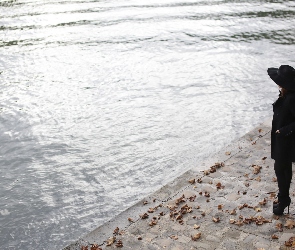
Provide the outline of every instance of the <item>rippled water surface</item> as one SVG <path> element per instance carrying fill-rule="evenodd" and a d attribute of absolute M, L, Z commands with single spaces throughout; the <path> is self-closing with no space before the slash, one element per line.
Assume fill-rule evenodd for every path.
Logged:
<path fill-rule="evenodd" d="M 271 104 L 277 97 L 277 88 L 266 75 L 266 68 L 286 64 L 295 65 L 294 53 L 295 49 L 295 1 L 275 0 L 206 0 L 154 0 L 62 1 L 13 0 L 0 2 L 0 168 L 0 249 L 60 249 L 84 234 L 94 229 L 150 193 L 190 168 L 201 169 L 200 162 L 272 115 Z"/>

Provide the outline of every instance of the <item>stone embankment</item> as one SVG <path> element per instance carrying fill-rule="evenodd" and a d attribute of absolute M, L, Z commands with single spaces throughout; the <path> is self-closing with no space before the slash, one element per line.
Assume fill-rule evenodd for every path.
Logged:
<path fill-rule="evenodd" d="M 273 161 L 270 157 L 270 121 L 267 121 L 227 147 L 202 164 L 204 171 L 197 171 L 193 169 L 187 172 L 142 201 L 124 212 L 109 222 L 83 237 L 75 243 L 65 248 L 65 250 L 80 249 L 86 250 L 113 249 L 153 250 L 160 249 L 178 250 L 201 249 L 266 249 L 295 249 L 295 210 L 294 183 L 291 184 L 291 197 L 293 201 L 290 207 L 290 215 L 274 216 L 272 212 L 272 206 L 275 201 L 277 192 L 277 185 L 273 167 Z"/>

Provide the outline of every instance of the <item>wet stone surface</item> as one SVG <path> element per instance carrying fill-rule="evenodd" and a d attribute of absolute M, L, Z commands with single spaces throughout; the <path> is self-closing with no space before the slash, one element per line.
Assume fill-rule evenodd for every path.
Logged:
<path fill-rule="evenodd" d="M 270 158 L 270 123 L 264 123 L 217 154 L 215 159 L 224 159 L 208 166 L 207 170 L 200 172 L 189 171 L 170 184 L 166 186 L 137 205 L 139 211 L 143 211 L 143 207 L 147 208 L 144 213 L 132 213 L 133 222 L 129 222 L 123 227 L 119 221 L 128 220 L 128 214 L 119 215 L 117 231 L 115 225 L 113 233 L 109 231 L 109 238 L 100 237 L 100 231 L 105 232 L 104 225 L 89 236 L 85 236 L 77 242 L 64 249 L 89 249 L 93 250 L 106 249 L 173 249 L 177 250 L 188 249 L 291 249 L 286 242 L 293 243 L 292 239 L 295 235 L 294 229 L 295 225 L 295 218 L 292 212 L 295 208 L 292 202 L 290 208 L 291 213 L 280 216 L 274 216 L 272 212 L 272 206 L 277 194 L 277 185 L 273 168 L 273 162 Z M 291 192 L 291 199 L 294 200 L 294 192 Z M 294 190 L 293 182 L 290 190 Z M 116 219 L 111 224 L 116 225 Z M 113 241 L 108 240 L 114 236 Z M 97 246 L 93 246 L 95 242 Z"/>

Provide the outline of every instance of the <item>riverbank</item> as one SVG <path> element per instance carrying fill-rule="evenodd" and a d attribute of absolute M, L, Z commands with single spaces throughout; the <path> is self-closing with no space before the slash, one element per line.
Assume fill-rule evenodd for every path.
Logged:
<path fill-rule="evenodd" d="M 293 245 L 291 237 L 295 237 L 294 229 L 295 225 L 294 208 L 293 202 L 290 207 L 290 215 L 274 216 L 272 212 L 272 205 L 276 198 L 277 184 L 273 169 L 273 161 L 270 157 L 270 121 L 266 121 L 236 141 L 224 148 L 213 157 L 202 163 L 207 169 L 203 171 L 190 170 L 156 192 L 122 213 L 117 217 L 88 234 L 63 250 L 84 249 L 115 249 L 119 248 L 128 249 L 166 249 L 173 250 L 206 249 L 285 249 L 287 244 Z M 291 198 L 294 200 L 294 184 L 291 183 Z"/>

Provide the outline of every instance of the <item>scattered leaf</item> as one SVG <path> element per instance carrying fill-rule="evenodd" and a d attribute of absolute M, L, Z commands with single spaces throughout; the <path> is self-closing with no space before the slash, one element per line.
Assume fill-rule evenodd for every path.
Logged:
<path fill-rule="evenodd" d="M 295 245 L 295 237 L 291 237 L 288 241 L 285 242 L 285 246 L 290 247 L 294 247 Z"/>
<path fill-rule="evenodd" d="M 272 180 L 273 182 L 277 182 L 277 178 L 275 177 L 273 177 Z"/>
<path fill-rule="evenodd" d="M 188 198 L 189 200 L 189 201 L 193 202 L 195 200 L 196 196 L 197 195 L 194 195 Z"/>
<path fill-rule="evenodd" d="M 141 219 L 145 219 L 149 217 L 150 216 L 146 213 L 145 213 L 141 215 L 140 216 Z"/>
<path fill-rule="evenodd" d="M 129 223 L 130 222 L 134 222 L 132 218 L 128 218 Z"/>
<path fill-rule="evenodd" d="M 230 210 L 230 215 L 236 215 L 236 210 L 235 209 L 231 211 Z"/>
<path fill-rule="evenodd" d="M 191 236 L 191 239 L 194 241 L 198 240 L 201 236 L 201 233 L 197 233 L 197 234 Z"/>
<path fill-rule="evenodd" d="M 173 235 L 169 237 L 172 239 L 177 240 L 178 238 L 178 236 L 177 235 Z"/>
<path fill-rule="evenodd" d="M 199 229 L 200 227 L 200 225 L 195 224 L 194 227 L 194 229 Z"/>
<path fill-rule="evenodd" d="M 280 238 L 276 235 L 274 234 L 270 237 L 273 239 L 277 239 Z"/>
<path fill-rule="evenodd" d="M 288 220 L 287 220 L 284 226 L 288 228 L 289 229 L 291 229 L 295 227 L 295 221 L 290 219 Z"/>
<path fill-rule="evenodd" d="M 259 182 L 261 181 L 261 177 L 259 175 L 258 177 L 254 179 Z"/>
<path fill-rule="evenodd" d="M 151 226 L 153 226 L 157 224 L 158 220 L 156 219 L 152 219 L 149 224 Z"/>
<path fill-rule="evenodd" d="M 113 237 L 109 238 L 106 242 L 106 246 L 110 246 L 115 242 L 116 238 L 117 237 Z"/>
<path fill-rule="evenodd" d="M 227 152 L 229 151 L 225 152 L 226 155 L 231 155 L 231 152 Z"/>
<path fill-rule="evenodd" d="M 155 208 L 148 208 L 150 209 L 146 212 L 151 213 L 155 212 Z"/>
<path fill-rule="evenodd" d="M 218 205 L 218 210 L 221 210 L 223 207 L 223 205 L 221 204 Z"/>
<path fill-rule="evenodd" d="M 81 246 L 81 250 L 88 250 L 88 246 Z"/>
<path fill-rule="evenodd" d="M 192 179 L 188 181 L 190 184 L 193 184 L 197 181 L 194 179 Z"/>
<path fill-rule="evenodd" d="M 220 222 L 220 218 L 218 216 L 217 218 L 213 217 L 212 220 L 212 221 L 216 223 Z"/>
<path fill-rule="evenodd" d="M 277 222 L 276 227 L 278 230 L 279 231 L 283 231 L 283 227 L 282 223 L 278 223 Z"/>
<path fill-rule="evenodd" d="M 258 132 L 261 133 L 262 131 L 262 129 L 259 129 Z"/>
<path fill-rule="evenodd" d="M 253 173 L 256 174 L 260 173 L 260 169 L 263 167 L 256 165 L 252 165 L 253 169 Z"/>
<path fill-rule="evenodd" d="M 230 224 L 234 224 L 236 221 L 233 219 L 231 219 L 229 220 Z"/>
<path fill-rule="evenodd" d="M 116 227 L 113 232 L 113 234 L 117 235 L 119 231 L 119 229 L 120 228 Z"/>
<path fill-rule="evenodd" d="M 143 201 L 143 205 L 149 204 L 148 203 L 148 201 Z"/>
<path fill-rule="evenodd" d="M 258 203 L 261 205 L 266 205 L 267 201 L 267 199 L 265 197 L 263 200 Z"/>
<path fill-rule="evenodd" d="M 118 240 L 118 242 L 114 245 L 117 247 L 123 247 L 123 243 L 122 240 Z"/>
<path fill-rule="evenodd" d="M 100 248 L 97 244 L 93 244 L 90 249 L 91 250 L 102 250 L 102 248 Z"/>
<path fill-rule="evenodd" d="M 263 157 L 262 160 L 264 160 L 268 157 Z"/>
<path fill-rule="evenodd" d="M 202 178 L 198 178 L 197 181 L 198 183 L 202 183 Z"/>
<path fill-rule="evenodd" d="M 140 236 L 139 235 L 138 240 L 142 240 L 142 237 Z"/>
<path fill-rule="evenodd" d="M 204 172 L 204 175 L 209 175 L 211 173 L 209 172 L 211 171 L 207 170 L 202 171 Z"/>

